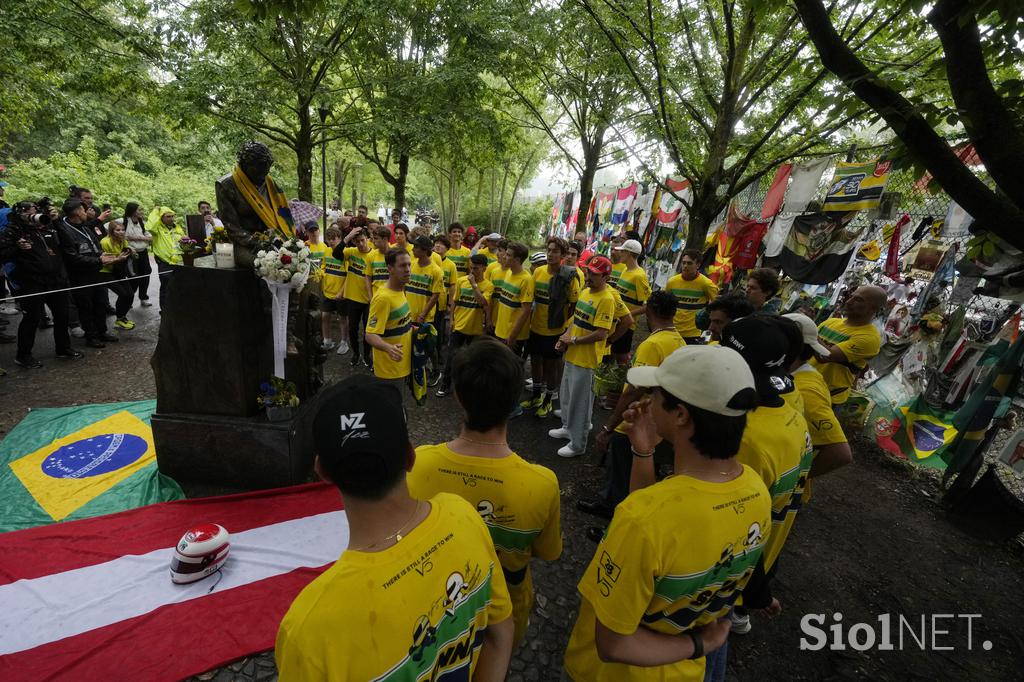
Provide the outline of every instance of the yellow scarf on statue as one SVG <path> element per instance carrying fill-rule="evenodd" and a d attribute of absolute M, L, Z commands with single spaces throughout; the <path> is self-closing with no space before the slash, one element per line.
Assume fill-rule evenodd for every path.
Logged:
<path fill-rule="evenodd" d="M 269 200 L 261 194 L 237 164 L 232 171 L 232 177 L 236 185 L 249 205 L 257 214 L 268 229 L 273 231 L 279 238 L 286 239 L 296 236 L 287 197 L 277 187 L 269 175 L 266 178 L 266 187 Z"/>

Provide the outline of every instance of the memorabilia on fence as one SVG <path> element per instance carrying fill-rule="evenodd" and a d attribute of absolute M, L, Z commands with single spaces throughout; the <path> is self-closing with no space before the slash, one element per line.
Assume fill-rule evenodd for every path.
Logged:
<path fill-rule="evenodd" d="M 826 212 L 841 212 L 875 208 L 879 205 L 888 177 L 892 162 L 885 160 L 865 163 L 838 163 L 822 209 Z"/>
<path fill-rule="evenodd" d="M 779 256 L 790 234 L 795 217 L 806 210 L 810 201 L 817 194 L 822 174 L 831 161 L 831 157 L 824 157 L 802 162 L 794 165 L 789 178 L 789 183 L 781 213 L 778 214 L 769 229 L 765 243 L 765 257 L 772 258 Z"/>
<path fill-rule="evenodd" d="M 683 198 L 688 200 L 691 195 L 689 181 L 666 177 L 665 186 L 662 191 L 656 219 L 659 227 L 673 227 L 680 222 L 685 222 Z"/>
<path fill-rule="evenodd" d="M 761 218 L 766 221 L 772 218 L 781 210 L 788 185 L 790 176 L 793 170 L 793 164 L 785 163 L 778 168 L 764 199 L 761 212 Z"/>
<path fill-rule="evenodd" d="M 999 457 L 999 460 L 1010 467 L 1018 474 L 1024 475 L 1024 429 L 1020 429 L 1013 433 L 1003 448 Z"/>
<path fill-rule="evenodd" d="M 638 187 L 638 183 L 634 182 L 628 186 L 618 189 L 616 195 L 613 209 L 611 222 L 615 225 L 624 225 L 629 222 L 632 212 L 633 203 L 637 195 Z"/>
<path fill-rule="evenodd" d="M 862 235 L 869 229 L 869 225 L 854 227 L 849 224 L 855 214 L 849 213 L 837 217 L 818 212 L 797 216 L 780 256 L 781 265 L 791 278 L 801 283 L 826 284 L 837 280 L 845 272 L 854 252 L 855 246 Z"/>

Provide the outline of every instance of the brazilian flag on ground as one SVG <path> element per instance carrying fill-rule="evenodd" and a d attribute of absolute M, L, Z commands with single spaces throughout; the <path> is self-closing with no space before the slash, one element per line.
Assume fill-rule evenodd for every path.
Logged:
<path fill-rule="evenodd" d="M 152 434 L 149 421 L 156 405 L 154 400 L 134 402 L 86 405 L 74 407 L 32 409 L 0 444 L 0 532 L 101 515 L 185 497 L 176 482 L 158 473 Z"/>
<path fill-rule="evenodd" d="M 898 408 L 897 414 L 886 433 L 878 432 L 877 442 L 880 446 L 919 465 L 940 469 L 946 469 L 946 461 L 944 455 L 957 434 L 957 430 L 953 424 L 953 413 L 932 407 L 919 395 Z"/>

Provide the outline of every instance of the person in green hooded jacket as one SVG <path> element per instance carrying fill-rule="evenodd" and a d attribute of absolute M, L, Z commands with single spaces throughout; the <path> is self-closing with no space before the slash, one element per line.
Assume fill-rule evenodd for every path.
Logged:
<path fill-rule="evenodd" d="M 172 265 L 182 265 L 182 260 L 179 241 L 185 234 L 181 227 L 175 224 L 175 212 L 168 207 L 161 206 L 152 210 L 146 224 L 146 229 L 152 236 L 152 252 L 156 262 L 159 275 L 159 301 L 162 310 L 165 300 L 165 294 Z"/>

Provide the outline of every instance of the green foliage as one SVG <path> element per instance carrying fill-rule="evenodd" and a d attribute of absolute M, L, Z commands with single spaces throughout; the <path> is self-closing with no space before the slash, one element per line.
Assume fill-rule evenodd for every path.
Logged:
<path fill-rule="evenodd" d="M 47 158 L 33 158 L 10 165 L 4 178 L 10 183 L 6 194 L 11 201 L 49 196 L 59 205 L 67 195 L 70 184 L 86 187 L 93 191 L 95 204 L 111 203 L 115 216 L 120 216 L 127 201 L 136 201 L 146 209 L 160 205 L 171 206 L 178 214 L 194 213 L 199 200 L 211 201 L 215 198 L 213 184 L 218 175 L 212 171 L 202 176 L 192 169 L 174 165 L 165 165 L 157 159 L 155 167 L 143 173 L 118 155 L 101 156 L 97 151 L 95 141 L 87 136 L 74 151 L 57 153 Z"/>
<path fill-rule="evenodd" d="M 503 233 L 508 238 L 516 241 L 520 241 L 530 246 L 536 246 L 543 243 L 543 227 L 550 214 L 551 206 L 551 200 L 540 198 L 516 204 L 512 210 L 512 214 Z M 489 208 L 485 206 L 477 206 L 462 210 L 459 217 L 460 221 L 467 226 L 476 226 L 478 230 L 489 226 L 492 216 Z"/>

